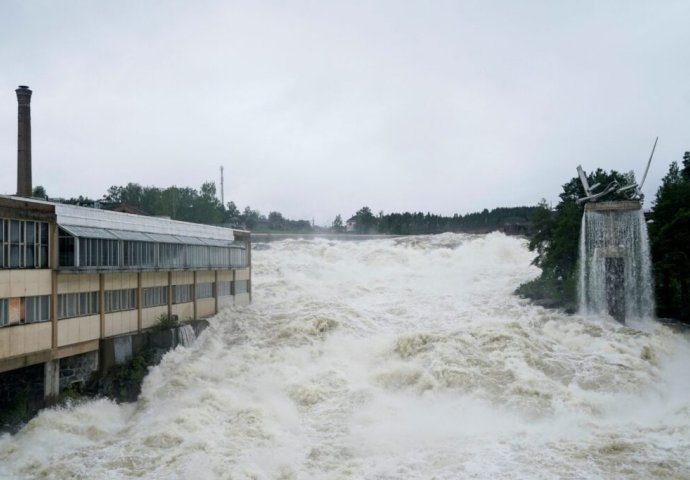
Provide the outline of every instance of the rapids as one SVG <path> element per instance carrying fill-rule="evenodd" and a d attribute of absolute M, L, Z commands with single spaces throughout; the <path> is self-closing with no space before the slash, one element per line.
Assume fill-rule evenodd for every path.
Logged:
<path fill-rule="evenodd" d="M 609 317 L 569 316 L 537 307 L 511 294 L 517 286 L 539 274 L 522 239 L 496 234 L 480 236 L 444 235 L 347 242 L 320 240 L 289 240 L 262 245 L 253 251 L 253 304 L 221 311 L 191 347 L 174 349 L 146 377 L 139 402 L 123 405 L 100 399 L 44 411 L 15 435 L 0 437 L 0 478 L 70 479 L 75 478 L 245 479 L 690 478 L 690 342 L 687 336 L 650 320 L 623 326 Z"/>

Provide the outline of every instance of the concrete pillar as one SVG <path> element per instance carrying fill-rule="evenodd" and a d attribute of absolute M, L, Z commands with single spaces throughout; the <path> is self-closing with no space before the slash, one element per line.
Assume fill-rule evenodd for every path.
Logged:
<path fill-rule="evenodd" d="M 15 90 L 18 102 L 18 129 L 17 174 L 17 196 L 32 197 L 31 135 L 31 128 L 30 105 L 32 91 L 26 86 L 20 86 Z"/>
<path fill-rule="evenodd" d="M 60 392 L 60 359 L 54 359 L 56 360 L 49 361 L 44 364 L 44 398 L 47 403 L 51 403 L 56 401 Z"/>

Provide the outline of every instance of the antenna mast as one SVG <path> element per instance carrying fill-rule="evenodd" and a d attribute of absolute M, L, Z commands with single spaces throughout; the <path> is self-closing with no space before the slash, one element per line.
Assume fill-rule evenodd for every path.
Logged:
<path fill-rule="evenodd" d="M 221 203 L 223 207 L 225 207 L 224 196 L 224 175 L 223 173 L 224 169 L 222 165 L 220 167 L 221 180 L 220 181 L 221 199 Z"/>

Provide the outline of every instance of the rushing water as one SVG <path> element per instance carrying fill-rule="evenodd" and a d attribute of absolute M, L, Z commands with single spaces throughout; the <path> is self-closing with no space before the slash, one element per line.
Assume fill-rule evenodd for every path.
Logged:
<path fill-rule="evenodd" d="M 585 211 L 582 219 L 580 239 L 580 279 L 579 283 L 580 311 L 587 314 L 603 314 L 610 311 L 610 302 L 615 301 L 617 297 L 622 304 L 620 309 L 626 319 L 652 318 L 655 310 L 652 286 L 650 251 L 646 223 L 641 209 L 628 210 Z M 617 285 L 621 287 L 620 297 L 614 290 Z M 616 272 L 616 259 L 620 271 Z M 607 262 L 612 261 L 607 267 Z"/>
<path fill-rule="evenodd" d="M 0 478 L 325 479 L 586 478 L 690 478 L 690 343 L 686 337 L 654 322 L 624 326 L 606 317 L 577 317 L 541 309 L 510 294 L 518 284 L 537 275 L 523 241 L 501 235 L 473 236 L 447 235 L 349 242 L 299 240 L 276 242 L 254 252 L 254 304 L 221 312 L 191 348 L 178 348 L 147 376 L 139 402 L 118 406 L 104 399 L 43 412 L 16 435 L 0 437 Z"/>

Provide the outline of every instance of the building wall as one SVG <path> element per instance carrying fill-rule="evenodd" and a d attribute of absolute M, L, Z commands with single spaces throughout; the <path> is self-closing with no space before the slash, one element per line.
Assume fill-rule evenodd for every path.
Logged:
<path fill-rule="evenodd" d="M 58 294 L 88 292 L 100 290 L 99 275 L 97 274 L 58 274 Z"/>
<path fill-rule="evenodd" d="M 142 309 L 142 328 L 145 329 L 149 328 L 157 324 L 161 315 L 167 315 L 168 311 L 167 304 L 162 306 L 158 306 L 145 308 Z"/>
<path fill-rule="evenodd" d="M 194 313 L 194 306 L 193 302 L 189 302 L 185 303 L 177 304 L 172 305 L 172 314 L 177 315 L 179 320 L 182 321 L 190 319 L 193 319 Z"/>
<path fill-rule="evenodd" d="M 207 299 L 203 299 L 197 300 L 197 318 L 206 318 L 211 316 L 215 314 L 215 298 L 209 298 Z"/>
<path fill-rule="evenodd" d="M 50 349 L 52 345 L 52 323 L 48 322 L 42 322 L 33 324 L 17 325 L 0 328 L 0 358 L 9 357 Z"/>
<path fill-rule="evenodd" d="M 211 283 L 215 282 L 215 272 L 213 271 L 200 271 L 198 272 L 197 273 L 197 283 Z"/>
<path fill-rule="evenodd" d="M 138 330 L 138 310 L 128 310 L 124 311 L 116 312 L 105 314 L 105 330 L 104 335 L 105 337 L 118 335 L 131 332 L 134 332 Z"/>
<path fill-rule="evenodd" d="M 142 278 L 142 287 L 144 288 L 151 287 L 168 286 L 168 272 L 145 272 L 141 274 Z"/>
<path fill-rule="evenodd" d="M 116 290 L 136 288 L 138 287 L 137 273 L 108 273 L 104 275 L 104 290 Z"/>
<path fill-rule="evenodd" d="M 100 314 L 80 317 L 62 319 L 57 322 L 58 328 L 58 347 L 79 343 L 100 338 Z"/>
<path fill-rule="evenodd" d="M 235 280 L 249 280 L 250 278 L 250 269 L 248 268 L 241 268 L 243 269 L 239 269 L 235 270 Z"/>
<path fill-rule="evenodd" d="M 52 271 L 48 269 L 30 270 L 21 270 L 0 270 L 0 298 L 6 298 L 45 295 L 50 295 L 52 289 Z"/>

